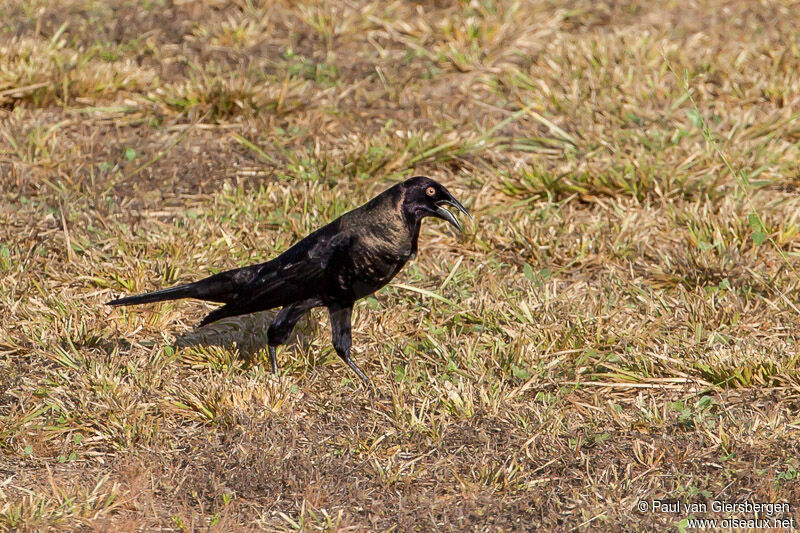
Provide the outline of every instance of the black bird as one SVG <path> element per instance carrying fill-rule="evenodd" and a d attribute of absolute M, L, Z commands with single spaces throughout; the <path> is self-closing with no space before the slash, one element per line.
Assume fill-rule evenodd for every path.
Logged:
<path fill-rule="evenodd" d="M 360 207 L 351 211 L 307 236 L 279 256 L 267 262 L 223 272 L 195 282 L 149 293 L 112 300 L 107 305 L 117 306 L 146 303 L 185 298 L 193 298 L 226 304 L 205 317 L 200 326 L 228 317 L 283 307 L 269 327 L 267 337 L 272 372 L 277 374 L 276 346 L 285 343 L 295 325 L 304 313 L 313 307 L 324 306 L 329 309 L 333 344 L 338 354 L 366 385 L 370 380 L 351 358 L 351 313 L 355 301 L 373 293 L 388 283 L 417 252 L 421 220 L 428 215 L 446 220 L 460 230 L 460 225 L 454 215 L 442 206 L 452 206 L 471 218 L 466 209 L 442 185 L 427 177 L 417 176 L 391 187 Z"/>

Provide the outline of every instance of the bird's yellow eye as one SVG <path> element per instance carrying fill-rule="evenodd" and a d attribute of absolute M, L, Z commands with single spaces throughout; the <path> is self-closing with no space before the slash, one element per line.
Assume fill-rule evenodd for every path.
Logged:
<path fill-rule="evenodd" d="M 426 190 L 426 194 L 429 196 L 434 196 L 436 191 L 435 190 L 433 187 L 428 187 Z"/>

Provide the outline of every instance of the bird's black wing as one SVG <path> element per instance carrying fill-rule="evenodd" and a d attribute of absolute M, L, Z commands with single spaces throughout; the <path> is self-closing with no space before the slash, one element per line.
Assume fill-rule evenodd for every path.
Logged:
<path fill-rule="evenodd" d="M 298 243 L 276 259 L 257 266 L 257 271 L 247 273 L 252 276 L 252 280 L 236 289 L 237 296 L 235 300 L 228 301 L 226 305 L 212 312 L 201 322 L 201 326 L 224 318 L 266 310 L 319 296 L 327 290 L 329 282 L 329 268 L 332 262 L 349 248 L 352 244 L 354 237 L 347 233 L 321 231 L 313 233 Z"/>

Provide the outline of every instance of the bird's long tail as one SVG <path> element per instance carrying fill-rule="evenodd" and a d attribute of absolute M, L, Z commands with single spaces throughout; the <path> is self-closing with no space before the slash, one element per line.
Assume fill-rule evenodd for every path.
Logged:
<path fill-rule="evenodd" d="M 106 305 L 117 306 L 122 306 L 147 303 L 164 301 L 198 296 L 197 283 L 190 283 L 152 292 L 112 300 L 106 303 Z"/>

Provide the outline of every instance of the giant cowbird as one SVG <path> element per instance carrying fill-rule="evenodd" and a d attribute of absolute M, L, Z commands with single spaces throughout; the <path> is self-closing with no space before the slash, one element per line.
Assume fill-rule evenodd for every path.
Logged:
<path fill-rule="evenodd" d="M 282 307 L 267 330 L 268 348 L 272 372 L 277 374 L 276 346 L 285 343 L 298 320 L 311 308 L 325 306 L 329 309 L 333 344 L 337 353 L 365 384 L 370 385 L 369 379 L 351 358 L 351 313 L 355 302 L 385 286 L 417 252 L 421 220 L 429 215 L 444 219 L 461 231 L 460 225 L 454 215 L 442 206 L 452 206 L 471 218 L 466 209 L 441 184 L 427 177 L 417 176 L 391 187 L 371 200 L 312 233 L 275 258 L 267 262 L 222 272 L 196 282 L 148 293 L 113 300 L 107 303 L 113 306 L 139 304 L 185 298 L 192 298 L 226 304 L 206 316 L 200 326 L 225 318 Z"/>

